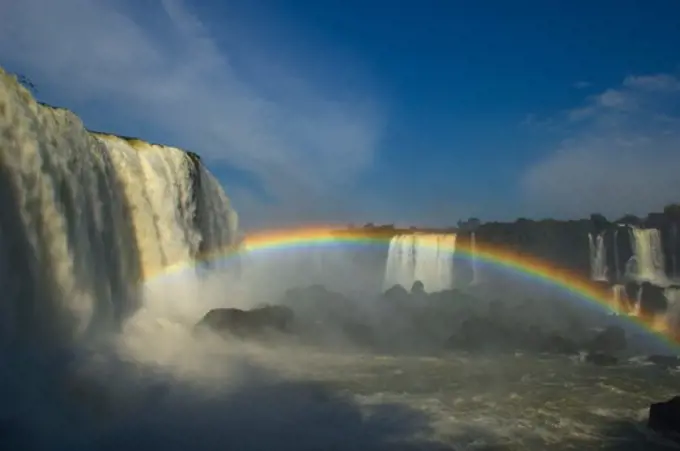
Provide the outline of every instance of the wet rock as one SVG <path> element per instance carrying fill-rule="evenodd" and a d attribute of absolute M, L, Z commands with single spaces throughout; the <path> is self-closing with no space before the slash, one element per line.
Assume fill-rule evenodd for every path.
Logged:
<path fill-rule="evenodd" d="M 468 350 L 491 349 L 499 350 L 504 349 L 508 350 L 516 348 L 521 341 L 521 337 L 505 325 L 491 319 L 482 317 L 473 317 L 464 320 L 461 324 L 460 329 L 447 340 L 447 345 L 450 347 Z"/>
<path fill-rule="evenodd" d="M 597 334 L 586 346 L 592 353 L 606 353 L 611 354 L 625 350 L 627 346 L 627 341 L 625 332 L 620 326 L 608 326 L 607 328 Z"/>
<path fill-rule="evenodd" d="M 618 360 L 616 357 L 603 353 L 594 352 L 596 353 L 588 353 L 585 357 L 585 362 L 600 366 L 610 366 L 618 364 Z"/>
<path fill-rule="evenodd" d="M 233 308 L 221 308 L 210 310 L 196 326 L 197 329 L 208 329 L 221 334 L 226 333 L 241 337 L 249 337 L 258 336 L 268 331 L 289 332 L 294 318 L 294 313 L 290 308 L 283 306 L 267 306 L 251 310 L 244 310 Z"/>
<path fill-rule="evenodd" d="M 579 347 L 576 343 L 569 339 L 557 334 L 551 334 L 543 341 L 540 347 L 540 351 L 549 353 L 569 355 L 576 355 L 579 351 Z"/>
<path fill-rule="evenodd" d="M 22 422 L 14 418 L 0 418 L 0 442 L 3 450 L 27 450 L 34 449 L 34 444 L 31 438 L 31 434 Z"/>
<path fill-rule="evenodd" d="M 657 432 L 665 434 L 674 434 L 676 439 L 680 436 L 680 396 L 676 396 L 665 402 L 654 403 L 650 405 L 647 427 Z"/>
<path fill-rule="evenodd" d="M 412 285 L 411 290 L 411 294 L 414 295 L 421 295 L 426 294 L 425 292 L 425 288 L 423 282 L 419 280 L 416 280 Z"/>
<path fill-rule="evenodd" d="M 384 292 L 382 297 L 385 301 L 390 302 L 397 304 L 402 304 L 408 302 L 409 298 L 410 298 L 409 293 L 403 286 L 397 284 L 388 289 Z"/>
<path fill-rule="evenodd" d="M 651 363 L 668 369 L 673 368 L 680 366 L 680 357 L 675 356 L 659 355 L 650 355 L 646 360 Z"/>
<path fill-rule="evenodd" d="M 649 282 L 642 282 L 640 289 L 641 290 L 640 297 L 640 304 L 641 315 L 651 317 L 664 313 L 668 307 L 668 301 L 665 295 L 665 288 L 654 285 Z"/>

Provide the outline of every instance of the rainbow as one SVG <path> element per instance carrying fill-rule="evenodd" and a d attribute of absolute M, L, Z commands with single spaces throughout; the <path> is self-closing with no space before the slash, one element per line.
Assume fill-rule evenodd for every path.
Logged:
<path fill-rule="evenodd" d="M 607 289 L 567 270 L 545 261 L 495 246 L 477 242 L 474 251 L 469 244 L 459 242 L 449 250 L 458 257 L 469 258 L 473 256 L 478 261 L 492 266 L 506 269 L 557 288 L 598 307 L 613 311 L 619 311 L 620 307 L 613 304 L 612 293 Z M 391 231 L 373 233 L 364 229 L 341 229 L 326 227 L 302 228 L 278 230 L 253 233 L 246 236 L 239 250 L 224 251 L 202 256 L 200 262 L 211 262 L 233 258 L 238 255 L 265 254 L 288 250 L 296 250 L 313 247 L 386 246 L 395 233 Z M 665 323 L 661 318 L 648 318 L 627 315 L 621 312 L 644 330 L 657 336 L 666 343 L 678 348 L 680 337 L 671 337 L 667 330 Z M 422 245 L 428 246 L 427 236 Z M 432 247 L 436 244 L 433 238 Z"/>

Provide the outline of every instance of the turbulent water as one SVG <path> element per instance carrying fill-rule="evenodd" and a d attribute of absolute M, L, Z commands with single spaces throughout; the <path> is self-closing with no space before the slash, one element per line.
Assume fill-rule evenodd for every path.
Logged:
<path fill-rule="evenodd" d="M 415 281 L 421 281 L 429 293 L 454 288 L 454 255 L 456 243 L 456 234 L 405 234 L 395 236 L 390 241 L 386 265 L 383 288 L 387 289 L 397 284 L 410 288 Z"/>
<path fill-rule="evenodd" d="M 87 131 L 73 113 L 40 105 L 10 77 L 0 71 L 0 288 L 0 444 L 7 450 L 259 450 L 438 450 L 653 449 L 666 445 L 639 425 L 648 402 L 670 397 L 677 388 L 677 373 L 632 362 L 609 368 L 586 365 L 576 359 L 531 357 L 511 354 L 485 355 L 445 354 L 421 357 L 332 352 L 297 345 L 266 347 L 193 336 L 192 324 L 213 305 L 237 305 L 242 294 L 229 284 L 251 287 L 273 283 L 274 275 L 237 277 L 221 268 L 198 272 L 190 262 L 202 254 L 220 252 L 235 245 L 237 218 L 221 186 L 194 156 L 178 149 Z M 452 287 L 455 234 L 432 237 L 401 237 L 392 243 L 386 279 L 407 285 L 420 278 L 432 291 Z"/>

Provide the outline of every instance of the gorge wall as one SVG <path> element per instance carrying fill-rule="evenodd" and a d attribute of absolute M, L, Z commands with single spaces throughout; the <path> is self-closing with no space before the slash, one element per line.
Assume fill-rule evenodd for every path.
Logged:
<path fill-rule="evenodd" d="M 119 327 L 124 319 L 140 306 L 140 282 L 161 273 L 171 266 L 195 259 L 203 254 L 235 246 L 237 217 L 222 187 L 204 166 L 197 155 L 176 148 L 148 143 L 141 140 L 87 131 L 77 116 L 67 110 L 40 104 L 14 78 L 0 69 L 0 282 L 4 294 L 0 303 L 0 348 L 18 343 L 57 346 Z"/>
<path fill-rule="evenodd" d="M 385 289 L 400 280 L 407 288 L 415 280 L 423 281 L 427 289 L 434 291 L 450 288 L 460 288 L 484 282 L 484 271 L 468 253 L 457 253 L 456 249 L 473 249 L 477 246 L 496 247 L 518 254 L 538 258 L 570 271 L 583 279 L 612 287 L 612 295 L 625 293 L 632 298 L 639 298 L 640 286 L 645 285 L 649 291 L 656 287 L 664 290 L 669 300 L 677 299 L 680 286 L 679 275 L 680 249 L 680 207 L 671 204 L 660 213 L 651 213 L 645 219 L 628 216 L 612 222 L 596 214 L 587 219 L 567 221 L 547 220 L 536 221 L 520 219 L 512 223 L 493 222 L 485 223 L 473 220 L 450 229 L 422 229 L 418 228 L 398 229 L 391 226 L 368 225 L 361 228 L 354 228 L 337 233 L 363 234 L 391 241 L 389 248 L 385 247 L 385 255 L 376 258 L 385 260 Z M 441 248 L 435 242 L 446 243 Z"/>

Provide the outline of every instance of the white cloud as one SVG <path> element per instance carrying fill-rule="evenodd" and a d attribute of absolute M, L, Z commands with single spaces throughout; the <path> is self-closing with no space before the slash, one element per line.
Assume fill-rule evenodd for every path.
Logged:
<path fill-rule="evenodd" d="M 597 212 L 612 216 L 628 213 L 642 214 L 659 210 L 665 203 L 680 201 L 680 109 L 680 80 L 672 75 L 662 74 L 649 76 L 627 77 L 620 86 L 590 97 L 582 107 L 566 112 L 565 129 L 570 130 L 570 135 L 543 159 L 527 169 L 520 182 L 531 211 L 559 217 L 577 217 Z"/>
<path fill-rule="evenodd" d="M 250 76 L 235 64 L 223 41 L 218 45 L 205 23 L 186 9 L 180 0 L 162 0 L 154 11 L 142 17 L 139 11 L 129 8 L 136 3 L 113 0 L 22 0 L 3 4 L 0 22 L 0 57 L 25 67 L 37 79 L 45 80 L 75 101 L 95 100 L 134 120 L 145 121 L 168 132 L 210 162 L 226 162 L 256 174 L 271 194 L 278 198 L 281 205 L 312 205 L 312 199 L 348 183 L 371 164 L 381 129 L 381 118 L 375 101 L 358 93 L 351 99 L 341 98 L 304 78 L 305 61 L 292 67 L 268 61 L 268 53 L 250 48 Z M 228 30 L 220 30 L 220 37 L 237 48 L 246 38 Z"/>

